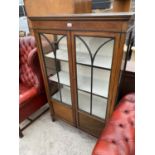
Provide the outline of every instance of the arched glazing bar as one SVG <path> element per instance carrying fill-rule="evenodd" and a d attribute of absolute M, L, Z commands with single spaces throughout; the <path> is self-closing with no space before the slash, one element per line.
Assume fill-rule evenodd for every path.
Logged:
<path fill-rule="evenodd" d="M 93 64 L 95 59 L 95 58 L 97 54 L 102 47 L 114 39 L 112 38 L 108 40 L 99 46 L 95 53 L 93 57 Z"/>
<path fill-rule="evenodd" d="M 59 42 L 66 36 L 64 35 L 62 36 L 56 41 L 57 43 L 58 45 L 59 43 Z"/>
<path fill-rule="evenodd" d="M 80 40 L 81 40 L 81 41 L 85 46 L 87 49 L 88 50 L 91 61 L 91 65 L 92 65 L 92 61 L 93 57 L 90 49 L 86 42 L 85 43 L 84 39 L 79 36 L 75 36 Z"/>
<path fill-rule="evenodd" d="M 56 57 L 56 51 L 55 42 L 52 43 L 52 41 L 51 43 L 47 36 L 42 33 L 39 34 L 48 42 L 50 46 L 53 51 L 54 55 L 54 59 L 56 71 L 58 81 L 58 85 L 60 94 L 60 100 L 62 103 L 62 96 L 60 82 L 59 72 L 58 71 Z M 62 38 L 66 36 L 62 36 L 56 43 L 57 43 L 58 46 L 58 43 L 62 40 L 60 39 L 64 39 Z"/>
<path fill-rule="evenodd" d="M 55 49 L 53 43 L 51 43 L 47 36 L 42 33 L 39 34 L 49 43 L 52 50 L 55 56 Z"/>
<path fill-rule="evenodd" d="M 50 41 L 47 36 L 42 33 L 40 33 L 40 37 L 41 36 L 48 42 L 50 46 L 52 51 L 53 51 L 55 57 L 56 57 L 55 54 L 54 50 L 55 52 L 55 49 L 53 45 Z M 44 64 L 45 64 L 45 60 L 44 60 Z M 48 76 L 52 76 L 50 75 L 52 74 L 48 75 Z M 44 58 L 44 57 L 43 55 L 43 60 Z"/>
<path fill-rule="evenodd" d="M 102 47 L 114 39 L 112 38 L 111 38 L 99 46 L 95 52 L 95 53 L 93 56 L 92 53 L 88 45 L 85 41 L 84 39 L 79 36 L 75 36 L 79 39 L 80 39 L 87 49 L 88 50 L 91 61 L 91 89 L 90 104 L 90 113 L 92 116 L 92 106 L 93 92 L 93 68 L 94 68 L 93 64 L 96 56 L 99 51 Z M 104 96 L 103 98 L 105 98 Z"/>
<path fill-rule="evenodd" d="M 53 42 L 54 46 L 55 46 L 55 50 L 56 50 L 60 47 L 58 46 L 60 42 L 65 36 L 64 34 L 63 36 L 62 36 L 57 40 Z"/>

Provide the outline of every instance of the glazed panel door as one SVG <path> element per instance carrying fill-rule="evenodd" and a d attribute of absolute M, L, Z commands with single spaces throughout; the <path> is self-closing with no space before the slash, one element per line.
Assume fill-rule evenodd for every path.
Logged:
<path fill-rule="evenodd" d="M 102 129 L 105 120 L 109 112 L 109 107 L 110 109 L 113 94 L 112 90 L 114 85 L 115 80 L 113 77 L 113 75 L 116 70 L 117 65 L 116 60 L 118 55 L 117 52 L 119 41 L 119 34 L 100 32 L 102 33 L 96 32 L 72 32 L 72 41 L 73 49 L 72 47 L 73 55 L 73 65 L 75 69 L 74 73 L 75 85 L 75 95 L 74 95 L 76 103 L 77 113 L 78 126 L 84 128 L 85 130 L 89 130 L 94 134 L 93 132 L 99 132 L 99 130 L 93 127 L 96 123 L 100 124 Z"/>
<path fill-rule="evenodd" d="M 72 78 L 71 80 L 72 74 L 72 68 L 71 55 L 69 39 L 70 35 L 67 31 L 57 31 L 59 32 L 53 31 L 49 31 L 43 30 L 37 33 L 40 44 L 40 56 L 41 54 L 40 60 L 42 65 L 42 69 L 44 72 L 44 80 L 46 87 L 47 94 L 49 102 L 51 103 L 53 107 L 53 111 L 54 115 L 53 116 L 55 115 L 71 123 L 72 124 L 76 124 L 75 122 L 73 108 L 72 103 Z"/>

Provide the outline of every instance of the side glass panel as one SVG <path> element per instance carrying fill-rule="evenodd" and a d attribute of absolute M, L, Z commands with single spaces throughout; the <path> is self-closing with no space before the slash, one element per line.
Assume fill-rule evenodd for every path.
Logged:
<path fill-rule="evenodd" d="M 42 48 L 42 52 L 44 60 L 46 71 L 48 79 L 49 87 L 51 98 L 60 102 L 61 103 L 71 105 L 71 100 L 70 83 L 69 68 L 68 57 L 67 40 L 67 36 L 63 35 L 58 35 L 41 33 L 40 36 L 41 44 Z"/>
<path fill-rule="evenodd" d="M 109 86 L 111 69 L 112 65 L 112 61 L 114 44 L 114 40 L 113 38 L 93 37 L 77 36 L 75 37 L 76 49 L 76 56 L 77 78 L 77 85 L 78 91 L 77 89 L 78 97 L 78 106 L 79 110 L 81 110 L 87 112 L 91 115 L 97 116 L 98 117 L 102 119 L 104 119 L 106 115 L 107 102 L 108 98 Z"/>

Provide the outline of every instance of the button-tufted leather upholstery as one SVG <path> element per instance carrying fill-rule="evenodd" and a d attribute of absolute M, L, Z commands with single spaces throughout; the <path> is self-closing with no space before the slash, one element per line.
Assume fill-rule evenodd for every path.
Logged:
<path fill-rule="evenodd" d="M 30 87 L 35 86 L 33 85 L 37 85 L 38 81 L 38 80 L 35 75 L 29 63 L 28 59 L 31 59 L 31 57 L 29 57 L 30 51 L 31 53 L 33 49 L 34 50 L 37 51 L 34 38 L 32 37 L 23 37 L 25 38 L 20 38 L 19 49 L 19 63 L 20 61 L 19 68 L 19 75 L 20 81 Z"/>
<path fill-rule="evenodd" d="M 19 94 L 19 107 L 20 109 L 19 114 L 20 122 L 27 118 L 30 115 L 38 109 L 47 102 L 47 101 L 44 89 L 42 77 L 38 59 L 37 50 L 35 41 L 34 37 L 30 36 L 26 37 L 24 37 L 20 38 L 19 43 Z"/>
<path fill-rule="evenodd" d="M 103 131 L 94 148 L 92 155 L 134 155 L 135 153 L 135 97 L 134 93 L 130 94 L 129 94 L 122 98 L 119 104 L 116 108 L 112 115 L 112 116 L 107 122 Z"/>

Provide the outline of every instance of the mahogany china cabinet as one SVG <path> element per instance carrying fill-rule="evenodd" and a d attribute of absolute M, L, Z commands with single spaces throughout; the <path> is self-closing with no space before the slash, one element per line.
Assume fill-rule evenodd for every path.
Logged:
<path fill-rule="evenodd" d="M 48 100 L 50 107 L 52 119 L 59 118 L 78 128 L 79 128 L 97 137 L 98 137 L 106 121 L 110 116 L 113 111 L 117 96 L 122 70 L 126 57 L 126 53 L 123 49 L 126 42 L 126 34 L 130 31 L 129 22 L 131 26 L 133 13 L 105 13 L 103 14 L 81 14 L 59 15 L 39 17 L 30 17 L 35 35 L 37 43 L 40 62 L 44 80 Z"/>

